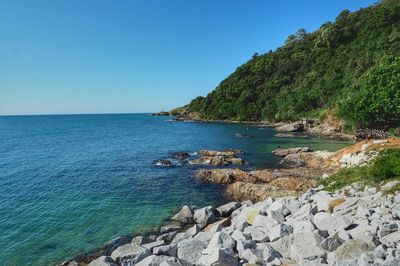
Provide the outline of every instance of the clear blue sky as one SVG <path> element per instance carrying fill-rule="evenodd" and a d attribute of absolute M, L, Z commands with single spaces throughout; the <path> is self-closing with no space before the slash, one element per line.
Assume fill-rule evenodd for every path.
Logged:
<path fill-rule="evenodd" d="M 220 81 L 249 59 L 255 52 L 262 53 L 281 46 L 288 35 L 302 27 L 309 31 L 317 30 L 322 23 L 333 20 L 344 8 L 354 11 L 372 4 L 376 0 L 254 0 L 250 1 L 226 0 L 137 0 L 0 0 L 0 114 L 106 113 L 121 112 L 150 112 L 169 109 L 186 104 L 197 95 L 205 95 L 216 87 Z"/>

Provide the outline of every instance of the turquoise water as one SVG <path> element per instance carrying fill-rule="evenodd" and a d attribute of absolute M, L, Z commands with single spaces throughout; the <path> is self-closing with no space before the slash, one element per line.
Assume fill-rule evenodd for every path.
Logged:
<path fill-rule="evenodd" d="M 190 165 L 166 168 L 154 166 L 154 161 L 178 151 L 197 151 L 201 149 L 214 149 L 239 148 L 247 152 L 244 158 L 251 163 L 246 168 L 259 168 L 272 166 L 279 161 L 268 152 L 279 146 L 290 146 L 299 145 L 335 150 L 347 145 L 346 143 L 320 140 L 298 140 L 275 138 L 272 130 L 251 125 L 212 123 L 174 123 L 166 121 L 166 117 L 154 117 L 136 114 L 118 114 L 112 115 L 9 116 L 0 118 L 0 265 L 50 265 L 84 251 L 89 251 L 117 236 L 160 224 L 184 204 L 220 204 L 228 201 L 222 195 L 220 186 L 200 183 L 194 178 L 193 173 L 199 166 Z M 235 133 L 252 134 L 254 138 L 236 138 Z"/>

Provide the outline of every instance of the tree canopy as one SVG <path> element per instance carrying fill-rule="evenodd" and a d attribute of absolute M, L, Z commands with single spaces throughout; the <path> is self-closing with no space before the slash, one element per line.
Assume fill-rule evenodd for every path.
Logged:
<path fill-rule="evenodd" d="M 235 72 L 220 83 L 217 88 L 205 97 L 198 97 L 184 108 L 189 112 L 196 113 L 203 119 L 257 121 L 263 120 L 274 121 L 294 120 L 303 117 L 319 117 L 328 111 L 342 119 L 356 124 L 370 126 L 384 123 L 399 115 L 399 72 L 400 38 L 400 0 L 385 0 L 353 13 L 346 10 L 341 12 L 333 23 L 325 22 L 317 31 L 309 33 L 302 29 L 289 36 L 284 45 L 276 50 L 260 55 L 256 54 L 247 62 L 237 68 Z"/>

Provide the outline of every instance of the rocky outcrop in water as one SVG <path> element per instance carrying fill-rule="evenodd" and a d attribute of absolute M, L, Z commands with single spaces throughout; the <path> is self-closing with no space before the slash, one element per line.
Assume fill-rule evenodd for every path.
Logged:
<path fill-rule="evenodd" d="M 235 165 L 241 165 L 245 164 L 245 161 L 241 158 L 236 155 L 243 154 L 243 152 L 242 151 L 233 149 L 227 149 L 229 150 L 221 151 L 201 150 L 200 153 L 200 157 L 189 161 L 190 164 L 202 164 L 206 165 L 223 166 L 234 164 Z"/>
<path fill-rule="evenodd" d="M 272 154 L 276 156 L 283 157 L 284 157 L 290 154 L 293 154 L 305 152 L 312 152 L 312 150 L 310 148 L 306 147 L 297 147 L 293 148 L 279 148 L 272 151 Z"/>

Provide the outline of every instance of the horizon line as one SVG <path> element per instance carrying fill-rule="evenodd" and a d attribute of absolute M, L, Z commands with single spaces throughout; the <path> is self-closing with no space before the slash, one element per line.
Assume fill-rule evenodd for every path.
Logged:
<path fill-rule="evenodd" d="M 107 112 L 105 113 L 52 113 L 34 114 L 0 114 L 0 117 L 13 116 L 58 116 L 77 115 L 106 115 L 119 114 L 123 115 L 134 114 L 148 114 L 157 113 L 155 112 Z"/>

